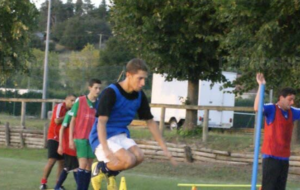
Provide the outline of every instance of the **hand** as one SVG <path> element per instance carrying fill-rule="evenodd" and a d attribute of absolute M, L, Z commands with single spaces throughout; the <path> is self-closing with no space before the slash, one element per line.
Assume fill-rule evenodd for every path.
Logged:
<path fill-rule="evenodd" d="M 165 150 L 164 153 L 169 159 L 171 163 L 173 166 L 177 166 L 178 164 L 173 157 L 171 153 L 167 150 Z"/>
<path fill-rule="evenodd" d="M 104 154 L 107 159 L 109 159 L 109 161 L 112 165 L 116 165 L 120 162 L 119 161 L 112 151 L 108 148 L 109 149 L 104 149 L 103 152 L 104 150 Z"/>
<path fill-rule="evenodd" d="M 261 73 L 257 73 L 256 76 L 257 83 L 260 85 L 262 84 L 266 84 L 266 82 L 263 74 Z"/>
<path fill-rule="evenodd" d="M 73 150 L 75 150 L 75 144 L 73 140 L 69 140 L 69 148 Z"/>
<path fill-rule="evenodd" d="M 59 153 L 57 154 L 63 155 L 63 150 L 62 146 L 59 146 L 57 152 Z"/>

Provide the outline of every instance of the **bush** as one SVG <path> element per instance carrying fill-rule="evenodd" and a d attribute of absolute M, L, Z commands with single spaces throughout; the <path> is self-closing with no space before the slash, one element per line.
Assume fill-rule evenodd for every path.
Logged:
<path fill-rule="evenodd" d="M 202 126 L 199 126 L 195 127 L 195 128 L 191 130 L 187 130 L 183 128 L 181 128 L 177 130 L 177 134 L 182 137 L 189 137 L 198 136 L 202 134 Z"/>

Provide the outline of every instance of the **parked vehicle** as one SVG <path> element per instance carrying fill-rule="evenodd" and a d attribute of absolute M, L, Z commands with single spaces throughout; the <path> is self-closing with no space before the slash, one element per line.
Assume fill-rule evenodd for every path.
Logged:
<path fill-rule="evenodd" d="M 152 88 L 151 103 L 160 104 L 166 104 L 181 105 L 185 102 L 187 95 L 187 91 L 188 81 L 179 81 L 175 79 L 171 81 L 165 81 L 164 75 L 158 74 L 153 74 Z M 231 93 L 227 93 L 226 91 L 232 91 L 232 88 L 221 89 L 222 83 L 216 83 L 211 87 L 212 81 L 199 81 L 199 92 L 198 105 L 205 106 L 230 106 L 234 107 L 235 101 L 235 95 Z M 211 110 L 209 113 L 209 127 L 214 128 L 231 128 L 233 124 L 234 111 L 221 111 Z M 172 109 L 166 108 L 165 117 L 165 123 L 169 124 L 171 130 L 176 129 L 181 126 L 184 122 L 186 114 L 186 110 L 182 109 Z M 152 113 L 155 121 L 160 121 L 161 109 L 159 108 L 151 108 Z M 227 80 L 232 81 L 236 79 L 237 74 L 233 72 L 221 72 L 227 79 Z M 201 125 L 203 120 L 204 110 L 198 110 L 198 125 Z"/>

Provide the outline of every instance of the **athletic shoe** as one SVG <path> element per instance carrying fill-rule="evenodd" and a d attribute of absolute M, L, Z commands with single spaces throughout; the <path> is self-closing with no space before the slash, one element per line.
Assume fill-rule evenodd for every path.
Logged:
<path fill-rule="evenodd" d="M 117 190 L 117 185 L 116 181 L 115 176 L 109 176 L 107 179 L 107 190 Z"/>
<path fill-rule="evenodd" d="M 41 190 L 46 190 L 47 189 L 47 185 L 45 184 L 41 184 L 40 189 Z"/>
<path fill-rule="evenodd" d="M 101 184 L 102 180 L 106 178 L 106 175 L 97 167 L 98 163 L 99 162 L 94 162 L 92 165 L 92 167 L 91 182 L 94 190 L 100 190 L 101 188 Z"/>

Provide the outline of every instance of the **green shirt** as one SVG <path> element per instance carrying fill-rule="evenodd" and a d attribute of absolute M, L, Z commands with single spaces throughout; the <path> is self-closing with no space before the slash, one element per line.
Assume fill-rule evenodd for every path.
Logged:
<path fill-rule="evenodd" d="M 64 127 L 68 127 L 71 121 L 72 115 L 71 114 L 71 110 L 69 110 L 66 114 L 62 123 L 63 128 Z"/>
<path fill-rule="evenodd" d="M 78 110 L 79 106 L 79 98 L 77 98 L 73 106 L 72 105 L 71 114 L 70 112 L 71 116 L 76 117 L 77 115 Z M 90 101 L 87 96 L 85 96 L 87 100 L 88 104 L 89 107 L 92 108 L 94 107 L 95 102 Z"/>

